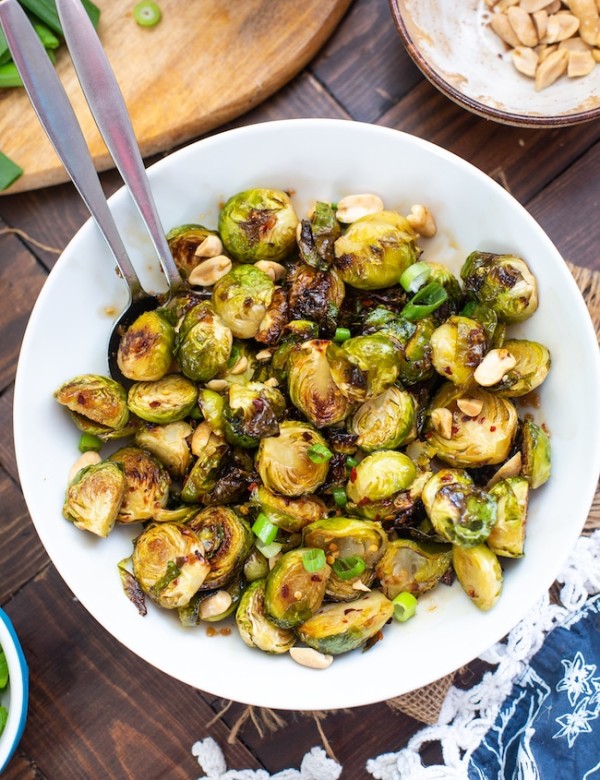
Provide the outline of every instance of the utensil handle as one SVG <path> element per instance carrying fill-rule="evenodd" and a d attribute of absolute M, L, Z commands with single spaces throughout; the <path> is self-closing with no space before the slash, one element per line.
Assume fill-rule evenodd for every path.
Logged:
<path fill-rule="evenodd" d="M 170 252 L 150 188 L 145 169 L 125 102 L 114 73 L 93 25 L 79 0 L 57 0 L 57 8 L 66 41 L 77 75 L 95 121 L 111 155 L 145 223 L 171 290 L 175 290 L 183 286 L 183 281 Z"/>
<path fill-rule="evenodd" d="M 129 258 L 108 205 L 84 137 L 73 109 L 55 69 L 24 11 L 15 0 L 0 0 L 0 22 L 12 56 L 37 115 L 53 146 L 113 253 L 121 273 L 129 287 L 132 297 L 136 297 L 141 291 L 141 285 Z"/>

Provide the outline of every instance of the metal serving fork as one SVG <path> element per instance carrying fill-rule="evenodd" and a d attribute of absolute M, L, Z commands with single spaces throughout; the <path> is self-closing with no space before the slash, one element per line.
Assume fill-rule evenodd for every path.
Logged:
<path fill-rule="evenodd" d="M 123 379 L 116 361 L 116 355 L 121 332 L 142 312 L 159 306 L 157 298 L 144 291 L 126 250 L 108 205 L 78 120 L 53 66 L 25 13 L 16 0 L 0 0 L 0 21 L 12 56 L 36 113 L 53 146 L 99 228 L 112 252 L 130 293 L 128 304 L 113 328 L 109 341 L 108 352 L 109 369 L 114 378 Z M 57 0 L 56 4 L 68 49 L 85 96 L 102 137 L 146 226 L 172 294 L 185 285 L 171 255 L 152 195 L 129 115 L 120 88 L 95 30 L 79 0 Z"/>

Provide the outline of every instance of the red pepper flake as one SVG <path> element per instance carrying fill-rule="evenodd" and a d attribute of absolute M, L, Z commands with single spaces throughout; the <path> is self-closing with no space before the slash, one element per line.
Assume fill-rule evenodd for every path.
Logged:
<path fill-rule="evenodd" d="M 352 467 L 350 471 L 349 479 L 353 484 L 356 480 L 357 476 L 357 472 L 355 467 Z"/>
<path fill-rule="evenodd" d="M 496 426 L 490 426 L 489 430 L 491 431 L 489 432 L 493 432 L 496 431 Z"/>
<path fill-rule="evenodd" d="M 452 375 L 452 370 L 450 366 L 445 366 L 443 369 L 444 373 L 448 375 Z"/>
<path fill-rule="evenodd" d="M 451 429 L 451 433 L 452 435 L 456 435 L 458 433 L 459 429 L 457 426 L 452 426 Z"/>

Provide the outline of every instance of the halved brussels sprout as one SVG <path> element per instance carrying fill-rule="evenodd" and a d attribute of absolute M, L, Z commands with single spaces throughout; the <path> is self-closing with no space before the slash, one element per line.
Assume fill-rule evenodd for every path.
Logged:
<path fill-rule="evenodd" d="M 385 288 L 396 284 L 403 271 L 418 259 L 419 252 L 415 244 L 415 234 L 407 220 L 396 212 L 384 211 L 364 217 L 350 224 L 344 233 L 335 243 L 335 265 L 345 283 L 362 290 L 373 290 Z"/>
<path fill-rule="evenodd" d="M 142 313 L 127 329 L 120 341 L 117 352 L 117 364 L 124 377 L 134 381 L 155 381 L 160 379 L 168 373 L 171 367 L 175 342 L 175 332 L 173 327 L 157 310 Z"/>
<path fill-rule="evenodd" d="M 489 493 L 475 486 L 472 479 L 467 472 L 461 469 L 442 469 L 429 478 L 420 496 L 432 525 L 438 534 L 449 541 L 461 546 L 470 547 L 483 543 L 489 535 L 497 517 L 497 499 Z"/>
<path fill-rule="evenodd" d="M 538 488 L 549 479 L 551 471 L 551 448 L 549 436 L 543 428 L 527 418 L 522 425 L 522 474 L 527 478 L 532 489 Z"/>
<path fill-rule="evenodd" d="M 431 378 L 434 374 L 432 359 L 431 337 L 436 327 L 433 317 L 426 317 L 413 323 L 403 320 L 403 329 L 406 334 L 401 341 L 402 349 L 400 357 L 399 374 L 398 379 L 405 385 L 413 385 Z M 388 333 L 388 328 L 383 328 L 382 333 Z M 406 332 L 407 327 L 411 328 Z M 389 335 L 393 335 L 390 330 Z"/>
<path fill-rule="evenodd" d="M 442 306 L 446 309 L 445 316 L 456 313 L 460 306 L 464 296 L 459 281 L 450 269 L 442 263 L 427 261 L 426 264 L 429 268 L 430 274 L 428 282 L 436 282 L 443 287 L 448 296 L 447 300 Z"/>
<path fill-rule="evenodd" d="M 335 258 L 334 249 L 335 242 L 342 232 L 340 224 L 336 218 L 334 209 L 331 204 L 318 201 L 315 205 L 310 218 L 302 220 L 298 242 L 298 246 L 303 262 L 325 271 L 331 264 Z"/>
<path fill-rule="evenodd" d="M 527 319 L 536 311 L 538 304 L 537 283 L 525 261 L 521 258 L 508 254 L 497 254 L 475 251 L 468 256 L 460 272 L 466 290 L 474 295 L 478 301 L 485 303 L 495 310 L 501 321 L 510 324 L 521 322 Z"/>
<path fill-rule="evenodd" d="M 242 595 L 236 614 L 236 621 L 240 635 L 245 644 L 252 648 L 256 648 L 268 653 L 277 654 L 284 654 L 295 644 L 296 638 L 292 630 L 281 628 L 266 615 L 264 607 L 265 589 L 265 579 L 260 579 L 252 582 Z"/>
<path fill-rule="evenodd" d="M 452 415 L 451 437 L 447 438 L 434 428 L 430 415 L 426 423 L 425 434 L 430 445 L 433 446 L 439 459 L 452 466 L 474 468 L 502 463 L 507 458 L 516 432 L 518 420 L 516 409 L 510 401 L 480 388 L 472 387 L 465 391 L 448 381 L 439 390 L 430 403 L 430 412 L 437 409 L 448 409 Z M 482 402 L 482 408 L 477 416 L 470 417 L 462 413 L 456 403 L 458 399 L 467 398 Z"/>
<path fill-rule="evenodd" d="M 342 396 L 352 403 L 361 403 L 367 398 L 367 375 L 342 347 L 333 342 L 329 342 L 327 349 L 327 357 L 331 376 L 338 390 Z"/>
<path fill-rule="evenodd" d="M 184 504 L 185 505 L 176 506 L 172 508 L 160 508 L 154 513 L 153 520 L 156 523 L 171 522 L 182 523 L 186 523 L 194 517 L 198 511 L 198 507 Z"/>
<path fill-rule="evenodd" d="M 353 650 L 363 645 L 378 633 L 393 615 L 394 608 L 390 600 L 380 591 L 373 591 L 350 604 L 344 602 L 324 604 L 311 618 L 295 629 L 297 636 L 303 643 L 323 653 L 337 655 Z"/>
<path fill-rule="evenodd" d="M 366 380 L 366 397 L 370 398 L 378 395 L 395 382 L 398 376 L 401 354 L 397 344 L 391 339 L 380 333 L 353 337 L 344 342 L 342 349 L 349 361 L 361 370 Z M 337 383 L 339 375 L 333 368 L 332 361 L 332 375 Z M 343 393 L 344 385 L 340 383 L 340 389 Z"/>
<path fill-rule="evenodd" d="M 192 455 L 188 441 L 193 432 L 191 425 L 185 421 L 181 420 L 163 425 L 152 423 L 146 423 L 137 429 L 135 435 L 135 446 L 146 450 L 155 456 L 165 467 L 173 478 L 182 478 L 186 473 L 192 461 Z"/>
<path fill-rule="evenodd" d="M 198 513 L 188 524 L 196 533 L 202 546 L 203 554 L 210 564 L 210 571 L 201 586 L 203 590 L 219 588 L 228 583 L 239 571 L 252 547 L 254 538 L 249 523 L 230 508 L 222 506 L 211 506 Z"/>
<path fill-rule="evenodd" d="M 183 420 L 192 410 L 196 404 L 198 396 L 197 386 L 190 380 L 178 374 L 171 374 L 153 382 L 136 382 L 129 389 L 127 402 L 130 410 L 140 418 L 152 423 L 168 423 Z"/>
<path fill-rule="evenodd" d="M 57 401 L 79 417 L 97 424 L 102 429 L 113 429 L 118 430 L 124 428 L 129 420 L 129 410 L 127 406 L 127 393 L 121 384 L 111 378 L 93 374 L 86 374 L 75 377 L 64 383 L 55 391 L 54 396 Z"/>
<path fill-rule="evenodd" d="M 198 403 L 203 416 L 206 421 L 214 433 L 221 435 L 224 431 L 224 407 L 225 401 L 222 395 L 214 391 L 204 388 L 200 388 L 198 394 Z"/>
<path fill-rule="evenodd" d="M 254 337 L 256 341 L 267 346 L 276 345 L 280 340 L 289 319 L 289 312 L 288 297 L 286 291 L 281 287 L 275 287 L 269 305 L 256 333 Z"/>
<path fill-rule="evenodd" d="M 433 542 L 416 541 L 400 538 L 389 542 L 383 556 L 376 566 L 376 574 L 381 584 L 382 591 L 390 599 L 394 599 L 400 592 L 409 592 L 416 596 L 434 588 L 450 568 L 452 561 L 452 548 L 448 545 L 437 544 Z"/>
<path fill-rule="evenodd" d="M 328 469 L 328 462 L 319 458 L 310 459 L 316 445 L 326 448 L 326 441 L 316 430 L 306 423 L 294 421 L 285 421 L 280 424 L 280 431 L 278 435 L 262 439 L 257 452 L 255 463 L 263 484 L 272 491 L 288 496 L 299 496 L 312 493 L 325 482 Z"/>
<path fill-rule="evenodd" d="M 333 268 L 326 271 L 319 270 L 303 263 L 293 265 L 288 275 L 288 296 L 290 315 L 293 320 L 307 320 L 314 321 L 319 327 L 322 334 L 328 336 L 333 335 L 337 322 L 339 312 L 345 297 L 345 285 L 337 271 Z"/>
<path fill-rule="evenodd" d="M 198 455 L 184 481 L 181 492 L 181 500 L 188 503 L 200 503 L 204 496 L 214 489 L 217 481 L 217 476 L 223 460 L 229 448 L 225 440 L 216 435 L 212 434 L 202 452 Z"/>
<path fill-rule="evenodd" d="M 243 568 L 243 575 L 247 582 L 251 583 L 257 580 L 264 579 L 268 576 L 270 569 L 268 560 L 255 546 L 244 561 Z"/>
<path fill-rule="evenodd" d="M 379 523 L 367 520 L 360 520 L 342 517 L 333 517 L 317 521 L 304 528 L 302 544 L 306 547 L 319 548 L 325 551 L 328 562 L 334 566 L 327 582 L 326 594 L 327 598 L 338 601 L 350 601 L 359 597 L 362 593 L 352 586 L 358 581 L 367 586 L 372 584 L 375 574 L 375 566 L 384 554 L 387 544 L 387 536 Z M 351 559 L 359 557 L 364 563 L 364 570 L 356 575 L 347 578 L 338 576 L 335 569 L 337 562 Z"/>
<path fill-rule="evenodd" d="M 332 376 L 327 356 L 328 345 L 332 342 L 316 338 L 294 346 L 289 355 L 287 368 L 288 378 L 288 390 L 292 403 L 318 428 L 329 426 L 344 420 L 350 412 L 349 402 L 339 390 Z"/>
<path fill-rule="evenodd" d="M 503 376 L 501 381 L 488 389 L 492 392 L 505 397 L 519 397 L 525 395 L 534 390 L 542 384 L 550 371 L 551 361 L 549 350 L 543 345 L 537 342 L 521 339 L 509 339 L 504 341 L 503 347 L 516 359 L 516 365 Z"/>
<path fill-rule="evenodd" d="M 495 484 L 489 491 L 497 500 L 497 519 L 487 540 L 487 544 L 496 555 L 514 558 L 523 556 L 524 548 L 528 503 L 529 483 L 525 477 L 509 477 Z"/>
<path fill-rule="evenodd" d="M 67 488 L 62 515 L 79 529 L 86 530 L 100 537 L 106 537 L 114 527 L 121 504 L 125 495 L 126 481 L 123 471 L 116 463 L 105 461 L 81 469 Z"/>
<path fill-rule="evenodd" d="M 126 481 L 126 491 L 117 516 L 117 522 L 127 524 L 152 519 L 155 512 L 167 506 L 171 481 L 167 471 L 157 458 L 150 453 L 138 447 L 130 446 L 121 448 L 111 455 L 109 460 L 120 465 L 124 473 Z"/>
<path fill-rule="evenodd" d="M 261 439 L 267 436 L 276 435 L 279 431 L 279 421 L 286 409 L 285 398 L 279 390 L 259 382 L 250 382 L 244 386 L 235 384 L 230 387 L 224 408 L 224 433 L 228 442 L 234 445 L 249 448 L 257 447 Z"/>
<path fill-rule="evenodd" d="M 241 266 L 234 268 L 214 284 L 212 295 L 212 303 L 215 311 L 220 317 L 236 338 L 245 339 L 253 338 L 257 334 L 271 301 L 275 288 L 274 283 L 268 275 L 255 266 Z"/>
<path fill-rule="evenodd" d="M 486 342 L 486 334 L 482 324 L 472 319 L 458 315 L 449 317 L 444 323 L 434 330 L 431 336 L 431 359 L 436 370 L 440 375 L 458 385 L 466 385 L 471 381 L 475 370 L 483 358 Z"/>
<path fill-rule="evenodd" d="M 245 588 L 245 583 L 242 578 L 236 577 L 225 587 L 214 591 L 200 590 L 192 597 L 188 604 L 178 608 L 179 618 L 183 626 L 190 627 L 199 625 L 203 622 L 210 623 L 219 622 L 234 614 L 238 607 Z"/>
<path fill-rule="evenodd" d="M 327 516 L 327 507 L 321 499 L 314 495 L 305 495 L 294 498 L 278 495 L 263 485 L 258 485 L 252 495 L 252 503 L 256 503 L 261 507 L 261 511 L 268 517 L 269 521 L 276 525 L 284 531 L 290 533 L 295 533 L 302 530 L 307 525 Z"/>
<path fill-rule="evenodd" d="M 175 263 L 186 280 L 194 268 L 201 262 L 202 258 L 195 255 L 196 250 L 205 241 L 207 237 L 216 234 L 212 231 L 199 224 L 190 223 L 181 225 L 171 229 L 165 236 Z"/>
<path fill-rule="evenodd" d="M 503 346 L 507 324 L 499 322 L 498 314 L 488 305 L 473 299 L 467 302 L 461 313 L 463 317 L 467 317 L 480 323 L 484 329 L 486 336 L 486 350 L 494 348 L 499 348 Z"/>
<path fill-rule="evenodd" d="M 353 468 L 349 479 L 346 491 L 349 499 L 357 504 L 380 501 L 389 498 L 395 494 L 410 487 L 416 475 L 416 469 L 409 457 L 402 453 L 392 450 L 382 450 L 369 455 Z"/>
<path fill-rule="evenodd" d="M 218 314 L 214 312 L 208 301 L 203 301 L 188 312 L 183 319 L 178 333 L 175 353 L 179 365 L 183 374 L 190 379 L 199 382 L 206 382 L 213 378 L 226 367 L 230 356 L 233 342 L 232 332 Z"/>
<path fill-rule="evenodd" d="M 172 609 L 186 605 L 201 586 L 210 570 L 210 566 L 203 556 L 203 548 L 195 532 L 186 525 L 179 523 L 150 524 L 135 540 L 132 557 L 133 573 L 142 590 L 163 608 Z"/>
<path fill-rule="evenodd" d="M 219 232 L 225 248 L 238 261 L 244 263 L 253 263 L 260 260 L 278 261 L 285 258 L 295 246 L 298 219 L 288 193 L 274 189 L 257 188 L 238 193 L 230 198 L 225 204 L 219 215 Z"/>
<path fill-rule="evenodd" d="M 502 570 L 497 557 L 485 543 L 477 546 L 468 548 L 456 546 L 453 549 L 453 566 L 458 580 L 463 589 L 479 609 L 486 611 L 494 606 L 501 594 L 503 582 Z"/>
<path fill-rule="evenodd" d="M 410 393 L 393 385 L 380 394 L 362 404 L 354 413 L 348 423 L 348 430 L 357 436 L 357 445 L 369 453 L 381 449 L 394 449 L 408 442 L 416 433 L 416 401 Z"/>
<path fill-rule="evenodd" d="M 289 355 L 295 344 L 318 337 L 319 331 L 318 325 L 314 322 L 306 320 L 292 320 L 285 327 L 282 339 L 272 356 L 270 363 L 270 369 L 273 375 L 281 382 L 287 381 L 287 363 Z"/>
<path fill-rule="evenodd" d="M 321 569 L 316 571 L 309 571 L 304 562 L 305 557 L 309 552 L 309 548 L 298 548 L 289 551 L 280 557 L 267 578 L 265 587 L 264 606 L 267 615 L 278 625 L 283 628 L 292 628 L 301 624 L 314 614 L 321 605 L 324 597 L 330 570 L 329 564 L 324 563 Z"/>

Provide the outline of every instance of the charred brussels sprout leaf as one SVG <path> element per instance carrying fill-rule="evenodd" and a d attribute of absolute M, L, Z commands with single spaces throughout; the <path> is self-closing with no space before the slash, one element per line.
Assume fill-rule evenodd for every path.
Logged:
<path fill-rule="evenodd" d="M 295 644 L 296 638 L 293 631 L 281 628 L 266 615 L 264 607 L 265 591 L 265 579 L 260 579 L 252 582 L 242 595 L 236 614 L 236 621 L 240 635 L 245 644 L 252 648 L 256 648 L 268 653 L 277 654 L 286 653 Z"/>
<path fill-rule="evenodd" d="M 289 289 L 288 294 L 290 317 L 295 320 L 309 320 L 315 322 L 318 326 L 322 335 L 331 336 L 335 330 L 340 309 L 345 298 L 345 286 L 338 272 L 334 268 L 324 271 L 300 262 L 292 267 L 288 276 Z"/>
<path fill-rule="evenodd" d="M 416 403 L 414 397 L 408 392 L 393 385 L 380 394 L 362 404 L 354 413 L 348 423 L 348 430 L 357 437 L 356 442 L 361 449 L 370 452 L 381 449 L 394 449 L 406 443 L 416 435 Z"/>
<path fill-rule="evenodd" d="M 171 482 L 168 472 L 158 459 L 148 452 L 137 447 L 123 447 L 110 456 L 109 460 L 121 466 L 126 480 L 126 491 L 117 516 L 117 522 L 125 524 L 152 519 L 155 512 L 166 507 L 169 495 L 169 490 Z"/>
<path fill-rule="evenodd" d="M 529 483 L 525 477 L 509 477 L 499 482 L 490 489 L 489 493 L 497 499 L 497 520 L 487 540 L 487 544 L 496 555 L 515 558 L 523 556 L 524 548 L 528 503 Z"/>
<path fill-rule="evenodd" d="M 215 506 L 204 509 L 189 522 L 189 526 L 196 532 L 202 546 L 203 555 L 210 564 L 210 571 L 202 585 L 202 589 L 210 589 L 219 588 L 228 583 L 239 571 L 252 547 L 253 537 L 249 524 L 232 509 L 221 506 Z"/>
<path fill-rule="evenodd" d="M 324 605 L 309 619 L 296 629 L 297 637 L 307 645 L 323 653 L 337 655 L 353 650 L 366 644 L 368 640 L 376 636 L 393 614 L 394 609 L 391 601 L 378 591 L 374 591 L 351 603 L 329 603 Z"/>
<path fill-rule="evenodd" d="M 254 448 L 258 446 L 260 439 L 269 436 L 276 435 L 279 431 L 279 420 L 282 416 L 286 407 L 285 399 L 279 390 L 258 382 L 251 382 L 243 386 L 234 384 L 229 389 L 227 398 L 224 408 L 224 433 L 227 440 L 230 444 L 247 448 Z"/>
<path fill-rule="evenodd" d="M 302 219 L 298 242 L 298 246 L 302 260 L 309 265 L 325 271 L 334 260 L 334 244 L 341 234 L 341 227 L 335 215 L 335 211 L 329 203 L 317 202 L 309 219 Z"/>
<path fill-rule="evenodd" d="M 153 381 L 163 378 L 169 371 L 172 363 L 175 340 L 175 332 L 173 326 L 160 314 L 156 311 L 149 311 L 140 315 L 125 332 L 120 341 L 117 353 L 117 360 L 118 366 L 123 375 L 132 381 Z"/>
<path fill-rule="evenodd" d="M 214 312 L 208 302 L 204 301 L 193 308 L 185 315 L 178 334 L 175 354 L 181 370 L 185 376 L 194 381 L 201 382 L 209 381 L 225 368 L 231 352 L 233 341 L 232 333 L 219 315 Z"/>
<path fill-rule="evenodd" d="M 524 260 L 513 255 L 485 253 L 476 251 L 470 254 L 460 271 L 466 291 L 470 293 L 479 301 L 488 305 L 496 311 L 500 320 L 508 324 L 521 322 L 529 318 L 536 310 L 538 305 L 537 284 L 535 279 Z"/>
<path fill-rule="evenodd" d="M 432 362 L 436 370 L 440 375 L 458 385 L 467 385 L 471 380 L 475 370 L 483 358 L 486 341 L 485 329 L 477 321 L 461 316 L 452 316 L 431 334 Z"/>
<path fill-rule="evenodd" d="M 487 545 L 482 544 L 474 547 L 468 548 L 455 546 L 453 550 L 453 566 L 458 580 L 465 592 L 479 609 L 486 611 L 494 606 L 501 594 L 503 582 L 502 570 L 496 556 Z"/>
<path fill-rule="evenodd" d="M 136 579 L 143 591 L 162 607 L 169 609 L 177 608 L 187 604 L 203 583 L 210 570 L 210 566 L 203 556 L 203 548 L 195 532 L 187 526 L 179 523 L 149 524 L 149 526 L 134 541 L 134 548 L 132 556 L 133 572 Z"/>
<path fill-rule="evenodd" d="M 200 503 L 205 495 L 209 494 L 215 487 L 217 483 L 218 473 L 228 449 L 226 442 L 218 436 L 211 436 L 206 445 L 196 458 L 191 469 L 185 478 L 181 492 L 181 500 L 187 503 Z"/>
<path fill-rule="evenodd" d="M 504 397 L 519 397 L 530 393 L 542 384 L 549 373 L 551 362 L 549 351 L 545 346 L 537 342 L 520 339 L 509 339 L 504 341 L 503 347 L 516 359 L 516 365 L 506 373 L 498 383 L 488 389 L 493 392 Z"/>
<path fill-rule="evenodd" d="M 381 450 L 366 457 L 352 470 L 347 487 L 347 494 L 351 501 L 357 504 L 376 502 L 390 498 L 395 494 L 410 487 L 416 475 L 416 468 L 408 456 L 400 452 L 392 450 Z"/>
<path fill-rule="evenodd" d="M 338 388 L 332 376 L 327 356 L 327 350 L 330 342 L 326 340 L 311 340 L 295 346 L 289 354 L 287 370 L 288 377 L 288 390 L 292 403 L 319 429 L 342 421 L 348 416 L 350 409 L 348 401 Z"/>
<path fill-rule="evenodd" d="M 522 473 L 527 478 L 532 489 L 538 488 L 548 480 L 551 472 L 551 449 L 549 436 L 544 429 L 531 420 L 525 420 L 522 429 L 522 456 L 523 460 Z"/>
<path fill-rule="evenodd" d="M 102 462 L 80 470 L 68 487 L 63 508 L 63 516 L 77 527 L 101 537 L 106 537 L 114 527 L 121 504 L 125 495 L 126 481 L 123 471 L 116 463 Z"/>
<path fill-rule="evenodd" d="M 123 429 L 129 421 L 129 410 L 127 404 L 127 394 L 124 388 L 113 379 L 93 374 L 78 376 L 63 384 L 55 391 L 54 396 L 59 403 L 67 408 L 79 418 L 90 421 L 98 425 L 100 429 L 115 430 Z"/>
<path fill-rule="evenodd" d="M 162 425 L 160 424 L 148 423 L 139 427 L 135 434 L 135 443 L 139 448 L 144 449 L 151 453 L 162 463 L 173 478 L 182 478 L 186 473 L 192 461 L 192 455 L 188 441 L 193 431 L 191 426 L 188 422 L 182 420 Z"/>
<path fill-rule="evenodd" d="M 130 410 L 140 418 L 152 423 L 168 423 L 182 420 L 189 415 L 196 404 L 198 396 L 197 386 L 190 380 L 178 374 L 172 374 L 154 382 L 141 382 L 133 384 L 130 388 L 128 394 L 128 405 Z"/>
<path fill-rule="evenodd" d="M 448 571 L 452 561 L 452 548 L 448 545 L 443 545 L 430 542 L 420 542 L 400 538 L 390 542 L 376 568 L 376 573 L 381 585 L 383 592 L 390 600 L 395 598 L 400 592 L 408 592 L 416 596 L 434 588 Z"/>
<path fill-rule="evenodd" d="M 291 628 L 299 625 L 312 616 L 322 603 L 331 568 L 326 564 L 318 571 L 308 571 L 304 564 L 304 557 L 309 551 L 305 548 L 297 548 L 286 553 L 278 560 L 266 581 L 264 604 L 266 612 L 273 621 L 282 628 Z"/>
<path fill-rule="evenodd" d="M 215 311 L 220 317 L 236 338 L 244 339 L 253 338 L 258 332 L 269 306 L 275 289 L 275 285 L 269 276 L 259 269 L 253 266 L 238 266 L 221 278 L 214 286 L 212 294 L 212 303 Z"/>
<path fill-rule="evenodd" d="M 254 263 L 260 260 L 278 261 L 284 259 L 291 251 L 295 245 L 298 219 L 291 201 L 287 193 L 273 189 L 261 189 L 257 188 L 241 192 L 231 197 L 225 204 L 219 215 L 219 233 L 225 247 L 232 257 L 243 263 Z"/>
<path fill-rule="evenodd" d="M 400 361 L 400 351 L 394 341 L 382 334 L 375 334 L 371 335 L 357 336 L 345 341 L 342 348 L 349 361 L 361 370 L 366 378 L 366 397 L 372 397 L 378 395 L 395 382 L 398 376 Z"/>
<path fill-rule="evenodd" d="M 179 270 L 186 280 L 192 271 L 203 259 L 195 255 L 196 251 L 206 239 L 209 236 L 214 236 L 217 234 L 198 224 L 185 224 L 171 229 L 167 234 L 166 239 L 176 264 Z"/>

